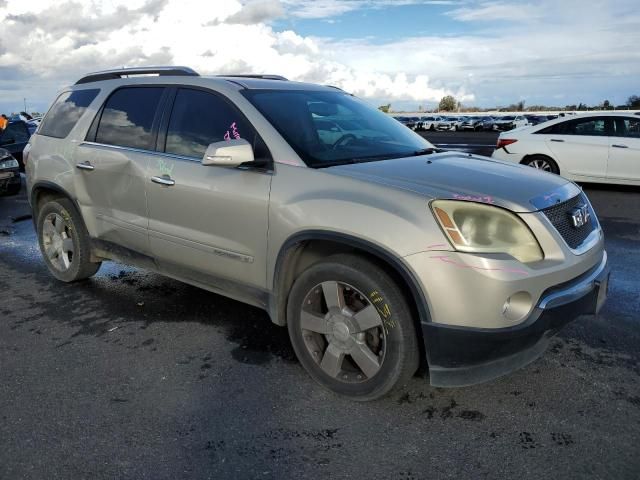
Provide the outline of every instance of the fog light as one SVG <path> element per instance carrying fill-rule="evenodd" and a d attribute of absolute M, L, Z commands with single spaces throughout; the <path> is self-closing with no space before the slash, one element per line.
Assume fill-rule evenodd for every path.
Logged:
<path fill-rule="evenodd" d="M 503 306 L 502 313 L 504 317 L 513 322 L 519 321 L 523 320 L 525 316 L 529 314 L 532 304 L 532 296 L 527 292 L 522 291 L 514 294 L 506 300 Z"/>

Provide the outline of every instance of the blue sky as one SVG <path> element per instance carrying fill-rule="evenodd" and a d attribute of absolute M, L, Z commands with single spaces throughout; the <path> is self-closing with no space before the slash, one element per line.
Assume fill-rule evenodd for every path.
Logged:
<path fill-rule="evenodd" d="M 30 110 L 45 110 L 59 90 L 87 72 L 125 66 L 156 65 L 188 65 L 203 74 L 246 73 L 275 73 L 296 80 L 335 85 L 377 104 L 391 103 L 394 110 L 411 110 L 434 107 L 444 95 L 453 95 L 466 106 L 501 107 L 523 100 L 529 105 L 563 106 L 582 102 L 594 106 L 606 99 L 616 105 L 625 103 L 630 95 L 640 95 L 640 0 L 207 0 L 60 0 L 0 0 L 0 111 L 18 111 L 26 97 Z"/>
<path fill-rule="evenodd" d="M 452 8 L 450 4 L 422 5 L 415 4 L 398 6 L 388 5 L 380 7 L 351 11 L 325 19 L 291 17 L 274 21 L 274 27 L 280 29 L 291 29 L 304 36 L 327 37 L 336 39 L 369 38 L 373 44 L 399 40 L 408 36 L 439 35 L 451 37 L 452 36 L 471 33 L 473 28 L 446 15 Z"/>

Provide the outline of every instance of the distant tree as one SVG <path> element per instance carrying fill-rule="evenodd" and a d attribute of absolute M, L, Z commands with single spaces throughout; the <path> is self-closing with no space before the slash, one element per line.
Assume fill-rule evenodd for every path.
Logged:
<path fill-rule="evenodd" d="M 587 105 L 580 102 L 580 103 L 577 108 L 578 111 L 583 111 L 588 110 L 588 109 Z"/>
<path fill-rule="evenodd" d="M 524 110 L 525 102 L 524 100 L 520 100 L 516 105 L 516 110 L 520 112 L 521 112 Z"/>
<path fill-rule="evenodd" d="M 458 104 L 456 100 L 453 96 L 449 95 L 443 97 L 440 102 L 439 105 L 439 110 L 444 111 L 455 111 L 458 106 Z"/>
<path fill-rule="evenodd" d="M 386 104 L 388 105 L 383 105 L 378 107 L 379 110 L 385 113 L 389 113 L 391 105 L 392 104 Z"/>
<path fill-rule="evenodd" d="M 605 110 L 611 109 L 609 100 L 607 100 L 605 99 L 602 104 L 602 108 Z"/>
<path fill-rule="evenodd" d="M 632 109 L 640 109 L 640 96 L 636 95 L 633 95 L 628 98 L 627 105 L 628 106 Z"/>

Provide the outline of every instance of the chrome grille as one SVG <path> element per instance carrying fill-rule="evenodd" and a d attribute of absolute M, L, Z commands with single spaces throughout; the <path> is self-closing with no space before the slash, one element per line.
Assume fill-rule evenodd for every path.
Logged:
<path fill-rule="evenodd" d="M 593 211 L 590 206 L 588 208 L 591 215 L 590 221 L 584 225 L 578 228 L 574 227 L 571 218 L 570 212 L 579 205 L 589 205 L 585 196 L 581 193 L 571 199 L 553 206 L 541 210 L 555 227 L 570 248 L 575 249 L 580 246 L 597 226 L 597 220 Z"/>

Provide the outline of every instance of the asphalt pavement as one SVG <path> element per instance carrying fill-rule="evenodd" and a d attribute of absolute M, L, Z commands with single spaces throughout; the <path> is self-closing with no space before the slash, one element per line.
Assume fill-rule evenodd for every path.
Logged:
<path fill-rule="evenodd" d="M 640 189 L 590 185 L 585 188 L 601 218 L 613 270 L 608 303 L 598 318 L 584 317 L 564 328 L 543 357 L 521 371 L 483 385 L 454 389 L 431 388 L 421 372 L 404 390 L 374 403 L 358 404 L 338 397 L 317 386 L 296 361 L 285 329 L 274 326 L 260 310 L 146 271 L 108 262 L 93 279 L 74 284 L 63 284 L 50 277 L 40 256 L 25 197 L 0 198 L 0 479 L 69 479 L 86 478 L 179 479 L 186 478 L 332 479 L 551 478 L 637 479 L 640 471 L 640 249 Z"/>

